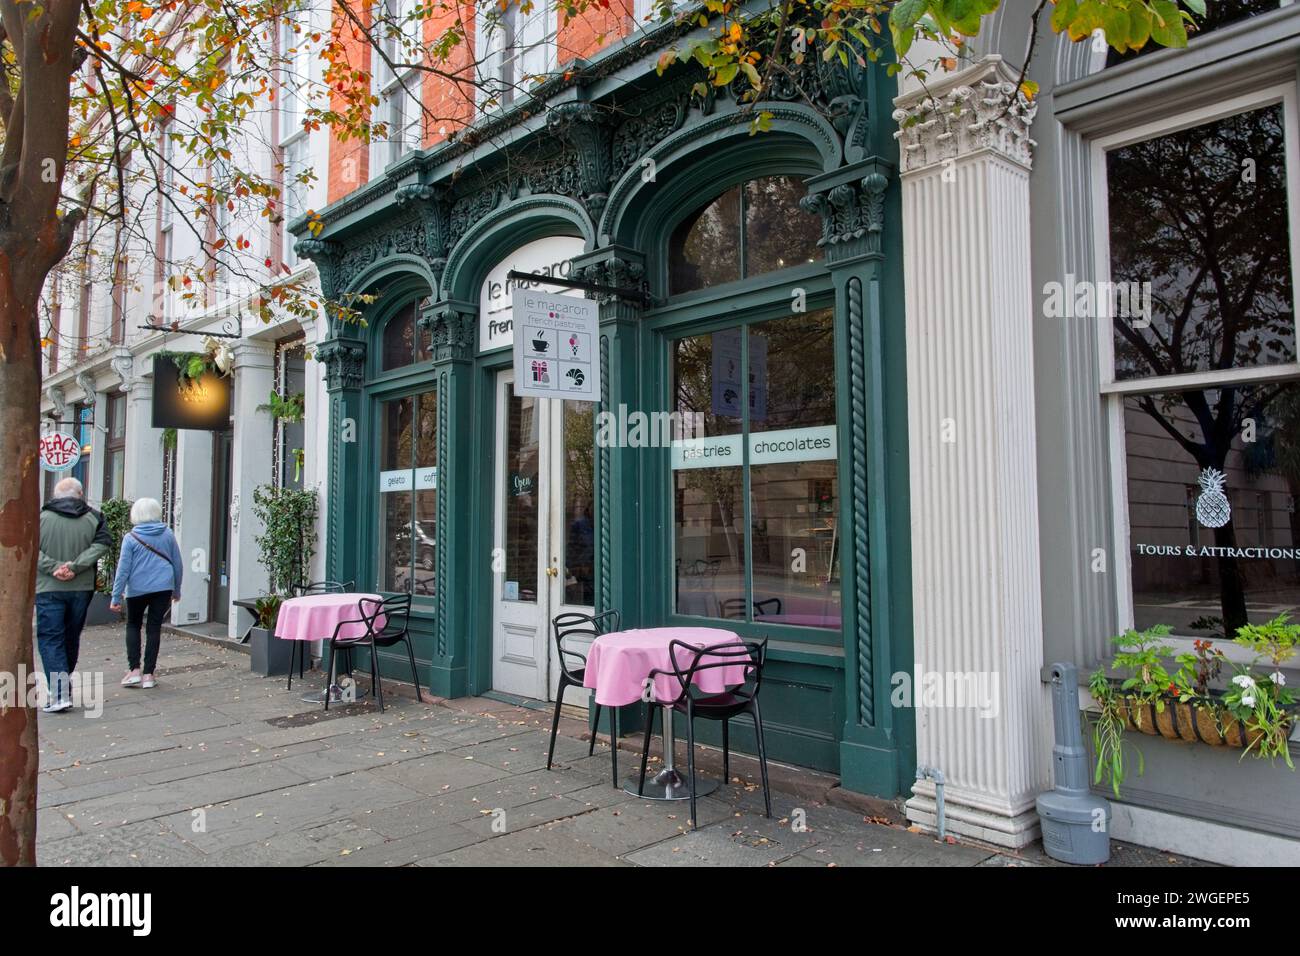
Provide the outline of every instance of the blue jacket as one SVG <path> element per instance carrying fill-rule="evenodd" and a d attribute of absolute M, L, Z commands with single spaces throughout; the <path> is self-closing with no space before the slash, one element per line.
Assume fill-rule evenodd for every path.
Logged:
<path fill-rule="evenodd" d="M 172 531 L 162 522 L 145 522 L 136 526 L 124 536 L 112 591 L 112 604 L 120 604 L 124 594 L 132 597 L 167 590 L 179 593 L 182 584 L 183 566 L 179 547 Z M 136 535 L 167 558 L 156 554 L 136 539 Z"/>

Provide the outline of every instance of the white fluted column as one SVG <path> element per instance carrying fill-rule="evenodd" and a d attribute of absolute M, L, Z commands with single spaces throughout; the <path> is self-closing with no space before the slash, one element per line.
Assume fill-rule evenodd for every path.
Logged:
<path fill-rule="evenodd" d="M 1016 90 L 1011 72 L 996 56 L 896 100 L 901 157 L 907 340 L 917 764 L 943 773 L 947 830 L 1015 848 L 1039 836 L 1033 797 L 1049 785 L 1051 719 L 1040 671 L 1043 654 L 1037 514 L 1029 217 L 1032 106 L 1019 100 L 1006 112 L 1007 97 Z M 934 781 L 919 780 L 906 807 L 910 820 L 933 829 L 936 809 Z M 983 688 L 988 700 L 960 700 L 957 687 Z M 926 694 L 928 674 L 940 674 L 941 692 Z"/>
<path fill-rule="evenodd" d="M 258 407 L 266 405 L 274 385 L 274 346 L 268 342 L 242 341 L 235 347 L 230 522 L 230 596 L 232 600 L 256 597 L 266 592 L 270 580 L 255 538 L 265 530 L 253 514 L 254 494 L 256 487 L 273 482 L 274 420 L 270 412 Z M 229 637 L 241 636 L 249 622 L 233 606 L 228 613 Z"/>

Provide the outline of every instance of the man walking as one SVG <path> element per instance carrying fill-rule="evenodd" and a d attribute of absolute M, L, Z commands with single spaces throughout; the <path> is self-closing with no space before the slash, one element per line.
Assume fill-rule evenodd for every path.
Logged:
<path fill-rule="evenodd" d="M 103 517 L 85 504 L 82 482 L 70 477 L 60 480 L 55 486 L 53 496 L 43 507 L 40 516 L 40 540 L 36 592 L 37 630 L 39 650 L 49 689 L 49 697 L 43 709 L 47 714 L 64 711 L 72 707 L 70 676 L 75 670 L 79 654 L 80 636 L 95 587 L 97 562 L 111 548 L 112 540 Z"/>

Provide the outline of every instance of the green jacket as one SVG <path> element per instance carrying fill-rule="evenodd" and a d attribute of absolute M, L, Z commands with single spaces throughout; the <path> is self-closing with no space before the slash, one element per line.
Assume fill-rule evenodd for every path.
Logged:
<path fill-rule="evenodd" d="M 96 584 L 96 569 L 99 558 L 110 551 L 112 540 L 103 517 L 78 497 L 52 498 L 40 512 L 40 544 L 36 589 L 37 593 L 60 591 L 94 591 Z M 69 563 L 76 576 L 65 582 L 54 577 L 53 572 L 63 563 Z"/>

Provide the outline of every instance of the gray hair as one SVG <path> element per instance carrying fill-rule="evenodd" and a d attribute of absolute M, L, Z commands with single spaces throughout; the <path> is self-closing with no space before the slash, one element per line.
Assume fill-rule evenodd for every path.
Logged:
<path fill-rule="evenodd" d="M 81 481 L 74 477 L 65 477 L 57 482 L 54 488 L 53 493 L 53 498 L 72 497 L 84 499 L 84 489 Z"/>
<path fill-rule="evenodd" d="M 155 498 L 143 497 L 136 500 L 132 506 L 130 513 L 130 518 L 132 525 L 160 521 L 162 516 L 162 506 Z"/>

